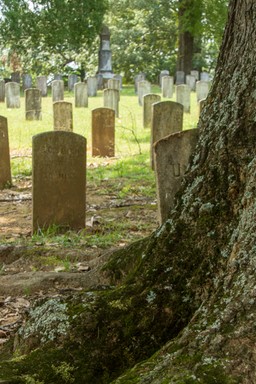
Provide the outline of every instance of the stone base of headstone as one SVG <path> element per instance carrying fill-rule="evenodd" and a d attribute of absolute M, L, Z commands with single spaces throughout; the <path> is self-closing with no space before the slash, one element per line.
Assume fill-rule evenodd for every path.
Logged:
<path fill-rule="evenodd" d="M 33 170 L 32 177 L 32 229 L 33 233 L 39 230 L 45 230 L 52 226 L 56 226 L 57 230 L 70 229 L 78 230 L 85 227 L 85 214 L 86 206 L 85 202 L 86 180 L 86 139 L 82 136 L 72 132 L 58 131 L 52 131 L 39 134 L 33 137 L 32 142 L 32 166 Z"/>
<path fill-rule="evenodd" d="M 189 161 L 198 141 L 199 134 L 198 129 L 187 130 L 169 135 L 170 136 L 165 137 L 154 144 L 154 157 L 156 178 L 158 205 L 158 217 L 160 224 L 164 223 L 168 218 L 169 213 L 174 204 L 174 199 L 176 194 L 180 188 L 182 179 L 187 168 Z"/>

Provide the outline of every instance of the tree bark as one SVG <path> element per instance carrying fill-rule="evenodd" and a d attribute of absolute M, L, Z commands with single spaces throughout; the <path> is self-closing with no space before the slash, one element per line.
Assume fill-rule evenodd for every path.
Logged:
<path fill-rule="evenodd" d="M 111 286 L 71 298 L 69 304 L 73 319 L 68 334 L 47 348 L 37 350 L 19 363 L 15 362 L 16 371 L 37 373 L 39 378 L 44 379 L 42 367 L 44 363 L 51 371 L 52 365 L 66 361 L 74 365 L 76 383 L 174 383 L 234 383 L 251 384 L 256 382 L 256 352 L 255 348 L 256 288 L 255 279 L 256 257 L 256 220 L 255 185 L 256 163 L 255 151 L 256 135 L 256 48 L 256 4 L 254 0 L 232 0 L 230 4 L 229 17 L 213 84 L 199 122 L 200 139 L 174 208 L 170 213 L 169 218 L 151 237 L 134 244 L 114 255 L 101 272 L 109 278 Z M 31 369 L 34 355 L 42 366 Z M 50 354 L 51 360 L 47 365 L 45 361 Z M 0 372 L 7 367 L 0 364 Z M 134 365 L 150 357 L 146 362 Z M 124 374 L 126 369 L 136 366 Z"/>
<path fill-rule="evenodd" d="M 194 37 L 191 31 L 191 24 L 193 25 L 194 20 L 190 15 L 190 9 L 192 5 L 193 7 L 194 0 L 179 0 L 178 22 L 179 24 L 178 31 L 179 29 L 178 40 L 178 45 L 177 66 L 177 70 L 186 72 L 184 74 L 190 74 L 190 71 L 193 69 L 192 64 L 194 49 Z"/>

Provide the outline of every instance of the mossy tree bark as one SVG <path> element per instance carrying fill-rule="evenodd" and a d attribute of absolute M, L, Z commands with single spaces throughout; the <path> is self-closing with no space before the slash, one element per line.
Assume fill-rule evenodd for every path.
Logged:
<path fill-rule="evenodd" d="M 131 246 L 117 254 L 105 265 L 103 273 L 111 279 L 111 287 L 74 296 L 66 300 L 70 322 L 68 334 L 57 337 L 53 344 L 49 343 L 29 354 L 21 363 L 12 361 L 0 364 L 0 377 L 10 378 L 14 368 L 21 374 L 36 373 L 38 378 L 48 383 L 61 381 L 52 367 L 67 361 L 73 367 L 72 376 L 76 383 L 169 383 L 256 383 L 255 323 L 256 295 L 255 275 L 256 259 L 256 210 L 255 187 L 256 163 L 255 151 L 256 135 L 256 27 L 256 4 L 254 0 L 232 0 L 230 4 L 229 17 L 213 85 L 199 123 L 200 139 L 175 205 L 165 224 L 149 238 Z M 31 351 L 36 346 L 31 342 L 29 346 Z M 127 368 L 135 367 L 124 374 Z"/>

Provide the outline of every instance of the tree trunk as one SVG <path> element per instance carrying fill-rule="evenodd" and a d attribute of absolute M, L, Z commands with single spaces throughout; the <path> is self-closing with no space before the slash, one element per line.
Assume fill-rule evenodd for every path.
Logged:
<path fill-rule="evenodd" d="M 101 272 L 110 279 L 110 287 L 72 297 L 68 302 L 72 319 L 69 332 L 54 344 L 36 350 L 21 361 L 0 364 L 0 372 L 7 372 L 7 367 L 11 368 L 8 378 L 16 372 L 39 374 L 38 378 L 46 381 L 52 366 L 66 361 L 76 368 L 74 375 L 75 383 L 152 383 L 234 383 L 251 384 L 256 382 L 256 353 L 255 344 L 256 291 L 255 278 L 256 256 L 256 220 L 255 185 L 256 163 L 255 153 L 256 133 L 256 63 L 256 4 L 254 0 L 234 0 L 230 2 L 229 18 L 212 88 L 199 121 L 200 139 L 174 208 L 165 223 L 149 238 L 136 243 L 114 255 Z M 155 355 L 124 374 L 128 368 L 149 357 Z M 47 367 L 47 373 L 43 374 L 43 367 Z"/>
<path fill-rule="evenodd" d="M 178 22 L 179 24 L 178 46 L 177 65 L 177 70 L 186 72 L 184 74 L 190 74 L 190 71 L 193 69 L 192 64 L 194 49 L 194 37 L 191 31 L 191 24 L 193 25 L 194 19 L 189 15 L 193 15 L 193 13 L 190 13 L 191 6 L 193 6 L 194 0 L 179 0 Z"/>

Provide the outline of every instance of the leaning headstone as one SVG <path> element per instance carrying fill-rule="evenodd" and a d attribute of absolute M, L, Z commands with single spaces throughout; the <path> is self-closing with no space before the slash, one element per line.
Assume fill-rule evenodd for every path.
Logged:
<path fill-rule="evenodd" d="M 47 76 L 38 76 L 36 80 L 36 86 L 41 92 L 41 96 L 43 97 L 47 97 Z"/>
<path fill-rule="evenodd" d="M 101 107 L 96 109 L 92 110 L 92 156 L 111 157 L 115 157 L 115 112 L 113 109 Z"/>
<path fill-rule="evenodd" d="M 161 139 L 154 144 L 154 160 L 155 164 L 158 208 L 158 217 L 160 224 L 164 223 L 168 218 L 169 211 L 174 205 L 174 197 L 179 190 L 181 185 L 181 182 L 189 162 L 191 156 L 195 149 L 199 135 L 198 129 L 185 130 L 181 132 L 175 133 Z"/>
<path fill-rule="evenodd" d="M 33 137 L 32 142 L 32 182 L 33 186 L 32 191 L 32 231 L 34 232 L 40 229 L 46 229 L 54 225 L 62 229 L 80 229 L 85 227 L 85 211 L 86 207 L 85 202 L 86 178 L 86 139 L 82 136 L 72 132 L 56 131 L 52 131 L 39 134 Z"/>
<path fill-rule="evenodd" d="M 163 70 L 160 72 L 159 79 L 159 85 L 161 89 L 162 87 L 162 79 L 164 76 L 168 76 L 170 75 L 169 70 Z"/>
<path fill-rule="evenodd" d="M 163 76 L 162 79 L 162 96 L 165 98 L 171 98 L 173 97 L 174 89 L 174 80 L 172 76 Z"/>
<path fill-rule="evenodd" d="M 98 82 L 97 77 L 88 77 L 87 80 L 88 93 L 88 97 L 93 97 L 97 96 L 97 94 Z"/>
<path fill-rule="evenodd" d="M 20 108 L 20 86 L 18 83 L 14 82 L 9 82 L 5 84 L 6 103 L 6 107 L 9 108 Z"/>
<path fill-rule="evenodd" d="M 0 102 L 5 102 L 5 82 L 4 80 L 0 80 Z"/>
<path fill-rule="evenodd" d="M 138 84 L 141 80 L 142 81 L 146 80 L 146 76 L 145 73 L 139 73 L 139 74 L 135 76 L 134 80 L 135 92 L 137 95 L 138 91 Z"/>
<path fill-rule="evenodd" d="M 115 89 L 119 91 L 120 89 L 120 81 L 117 79 L 111 78 L 113 79 L 108 79 L 107 84 L 107 88 L 111 89 Z"/>
<path fill-rule="evenodd" d="M 157 102 L 161 101 L 161 96 L 156 94 L 147 94 L 143 96 L 143 127 L 146 128 L 150 128 L 152 123 L 152 105 Z"/>
<path fill-rule="evenodd" d="M 76 109 L 77 108 L 84 107 L 88 107 L 88 97 L 87 84 L 83 82 L 79 82 L 74 85 L 75 104 Z"/>
<path fill-rule="evenodd" d="M 12 182 L 11 175 L 10 154 L 9 149 L 8 131 L 8 127 L 7 118 L 0 116 L 0 189 L 3 189 L 11 185 Z"/>
<path fill-rule="evenodd" d="M 200 99 L 198 103 L 199 105 L 199 115 L 200 115 L 205 105 L 206 101 L 206 99 L 201 99 L 201 101 Z"/>
<path fill-rule="evenodd" d="M 39 89 L 35 88 L 25 89 L 25 110 L 26 120 L 41 120 L 42 117 L 41 92 Z"/>
<path fill-rule="evenodd" d="M 177 71 L 176 74 L 176 82 L 175 80 L 176 85 L 184 84 L 185 82 L 185 72 L 183 71 Z"/>
<path fill-rule="evenodd" d="M 22 87 L 24 92 L 27 89 L 32 88 L 33 83 L 32 80 L 32 76 L 29 74 L 23 74 L 22 79 Z"/>
<path fill-rule="evenodd" d="M 195 70 L 191 70 L 190 74 L 196 78 L 196 81 L 200 80 L 199 79 L 199 71 Z"/>
<path fill-rule="evenodd" d="M 201 72 L 200 75 L 200 80 L 203 81 L 210 81 L 210 78 L 209 73 L 205 72 Z"/>
<path fill-rule="evenodd" d="M 64 81 L 62 80 L 54 80 L 51 85 L 52 87 L 52 101 L 54 102 L 64 100 Z"/>
<path fill-rule="evenodd" d="M 182 84 L 176 87 L 176 102 L 182 104 L 184 108 L 184 112 L 190 113 L 190 97 L 191 91 L 189 86 L 184 84 Z"/>
<path fill-rule="evenodd" d="M 209 92 L 209 83 L 206 81 L 197 81 L 196 84 L 196 90 L 197 100 L 199 103 L 199 100 L 204 99 L 206 98 Z"/>
<path fill-rule="evenodd" d="M 110 108 L 114 110 L 115 112 L 116 117 L 119 117 L 119 105 L 120 95 L 119 90 L 115 89 L 105 89 L 103 92 L 104 107 Z"/>
<path fill-rule="evenodd" d="M 138 82 L 138 102 L 141 107 L 143 104 L 143 96 L 151 92 L 151 84 L 147 80 L 143 80 L 143 81 Z"/>
<path fill-rule="evenodd" d="M 78 76 L 75 74 L 70 74 L 68 77 L 68 89 L 69 91 L 73 91 L 74 89 L 75 82 L 76 84 L 78 80 Z"/>
<path fill-rule="evenodd" d="M 151 152 L 151 162 L 152 168 L 154 168 L 153 151 L 152 153 L 154 143 L 162 138 L 178 131 L 182 131 L 183 125 L 183 105 L 172 101 L 162 101 L 156 103 L 152 105 L 152 111 L 151 146 L 150 150 Z"/>
<path fill-rule="evenodd" d="M 71 131 L 73 131 L 73 120 L 72 107 L 72 103 L 64 101 L 58 101 L 53 103 L 53 119 L 54 123 L 53 124 L 54 130 Z"/>
<path fill-rule="evenodd" d="M 186 84 L 190 87 L 191 91 L 195 91 L 196 85 L 196 80 L 195 76 L 191 75 L 186 75 Z"/>

